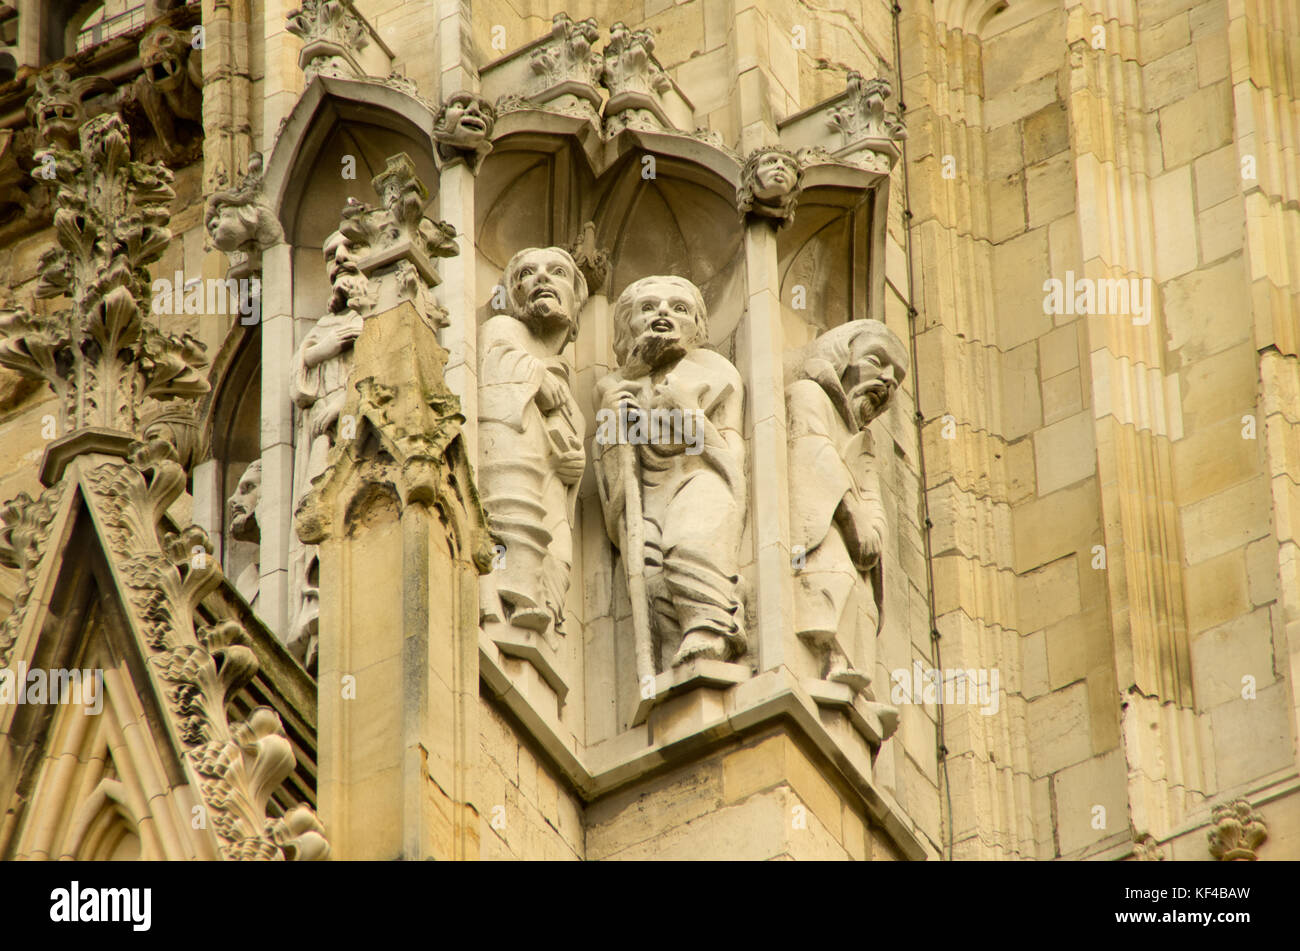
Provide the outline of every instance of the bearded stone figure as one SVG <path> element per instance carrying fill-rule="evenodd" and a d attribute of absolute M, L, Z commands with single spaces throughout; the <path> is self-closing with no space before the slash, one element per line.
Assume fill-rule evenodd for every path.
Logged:
<path fill-rule="evenodd" d="M 868 651 L 874 657 L 874 639 L 883 624 L 883 575 L 880 557 L 886 527 L 869 424 L 886 410 L 909 365 L 903 343 L 882 322 L 867 319 L 836 326 L 790 357 L 786 365 L 792 553 L 798 568 L 795 579 L 795 630 L 822 662 L 821 677 L 861 691 L 871 683 L 868 671 L 854 666 L 845 649 L 844 638 L 853 631 L 852 620 L 844 615 L 855 589 L 861 591 L 858 616 L 871 639 Z"/>
<path fill-rule="evenodd" d="M 479 450 L 482 499 L 491 530 L 503 546 L 490 574 L 482 579 L 481 617 L 484 621 L 505 623 L 528 631 L 562 633 L 572 558 L 572 530 L 578 485 L 586 464 L 582 438 L 586 423 L 573 395 L 573 369 L 561 353 L 576 334 L 577 317 L 588 295 L 587 283 L 571 255 L 560 247 L 521 249 L 507 264 L 503 280 L 510 312 L 490 317 L 479 330 Z"/>
<path fill-rule="evenodd" d="M 726 661 L 745 653 L 746 640 L 739 594 L 739 550 L 747 493 L 743 428 L 744 385 L 736 368 L 721 355 L 707 348 L 707 311 L 698 287 L 677 276 L 652 276 L 635 281 L 622 292 L 614 308 L 615 351 L 620 367 L 597 383 L 596 396 L 603 418 L 618 417 L 617 436 L 596 434 L 598 484 L 608 536 L 620 550 L 627 570 L 637 648 L 639 678 L 697 659 Z M 642 597 L 648 608 L 648 632 L 639 618 Z"/>
<path fill-rule="evenodd" d="M 235 492 L 228 501 L 230 539 L 260 545 L 260 527 L 258 519 L 258 510 L 261 498 L 261 460 L 255 460 L 247 466 L 239 480 Z M 256 610 L 260 584 L 260 559 L 255 556 L 237 572 L 235 582 L 236 590 Z"/>
<path fill-rule="evenodd" d="M 329 453 L 338 435 L 339 415 L 346 400 L 346 386 L 353 359 L 353 347 L 362 330 L 365 315 L 371 309 L 370 284 L 358 268 L 347 238 L 339 231 L 328 236 L 322 248 L 332 289 L 328 312 L 317 321 L 294 355 L 290 394 L 299 411 L 295 448 L 294 483 L 294 508 L 310 487 L 312 481 L 325 470 Z M 295 545 L 290 557 L 293 563 L 292 616 L 288 647 L 310 670 L 314 669 L 318 611 L 318 561 L 315 547 Z"/>
<path fill-rule="evenodd" d="M 473 92 L 461 91 L 450 95 L 439 110 L 433 132 L 440 156 L 444 161 L 463 157 L 472 172 L 476 173 L 484 157 L 493 149 L 490 139 L 495 120 L 495 110 L 487 100 Z"/>

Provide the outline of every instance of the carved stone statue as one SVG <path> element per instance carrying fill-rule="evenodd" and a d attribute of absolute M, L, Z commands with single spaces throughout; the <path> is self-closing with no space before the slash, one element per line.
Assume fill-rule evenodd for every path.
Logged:
<path fill-rule="evenodd" d="M 371 308 L 369 280 L 359 271 L 348 240 L 340 231 L 328 236 L 323 248 L 332 289 L 329 309 L 307 335 L 294 356 L 290 393 L 300 412 L 295 446 L 294 507 L 311 486 L 312 480 L 326 469 L 328 454 L 335 441 L 352 361 L 352 348 L 362 329 L 364 316 Z M 290 594 L 298 606 L 290 627 L 289 648 L 311 669 L 314 663 L 318 613 L 317 558 L 314 546 L 296 550 L 293 557 L 294 589 Z"/>
<path fill-rule="evenodd" d="M 228 502 L 230 537 L 236 541 L 260 544 L 260 526 L 258 518 L 258 510 L 261 499 L 261 460 L 253 460 L 241 476 L 235 491 Z M 256 557 L 240 570 L 235 581 L 236 589 L 249 605 L 256 609 L 260 582 L 260 558 Z"/>
<path fill-rule="evenodd" d="M 796 154 L 782 148 L 773 146 L 760 148 L 751 153 L 742 170 L 741 183 L 737 195 L 738 207 L 742 214 L 768 219 L 780 228 L 791 224 L 802 185 L 802 170 Z"/>
<path fill-rule="evenodd" d="M 585 467 L 584 419 L 573 395 L 573 370 L 561 352 L 576 335 L 577 317 L 588 295 L 587 283 L 569 252 L 555 247 L 521 249 L 506 266 L 504 278 L 510 313 L 491 317 L 479 329 L 479 411 L 480 487 L 491 530 L 504 547 L 491 574 L 483 579 L 482 617 L 487 621 L 500 621 L 529 630 L 562 632 L 572 557 L 572 528 L 578 484 Z"/>
<path fill-rule="evenodd" d="M 885 410 L 908 368 L 908 356 L 899 338 L 878 320 L 857 320 L 835 327 L 792 355 L 786 367 L 792 552 L 797 571 L 795 582 L 795 631 L 823 661 L 822 678 L 847 684 L 857 691 L 869 686 L 870 674 L 854 667 L 841 641 L 846 606 L 856 588 L 864 593 L 858 605 L 873 636 L 881 630 L 883 597 L 881 551 L 886 527 L 869 424 Z"/>
<path fill-rule="evenodd" d="M 727 359 L 707 348 L 707 313 L 701 293 L 689 280 L 674 276 L 652 276 L 634 282 L 621 293 L 614 310 L 615 351 L 620 367 L 597 383 L 596 396 L 603 417 L 619 419 L 619 437 L 611 438 L 603 427 L 595 441 L 598 482 L 607 531 L 623 554 L 633 604 L 639 678 L 652 675 L 668 655 L 674 667 L 695 659 L 729 660 L 747 649 L 739 587 L 739 551 L 747 494 L 742 428 L 744 395 L 740 374 Z M 649 633 L 638 619 L 642 596 L 649 609 Z"/>
<path fill-rule="evenodd" d="M 483 160 L 493 147 L 490 139 L 495 120 L 495 109 L 485 98 L 468 91 L 460 91 L 450 95 L 439 109 L 433 133 L 438 146 L 439 156 L 446 162 L 462 157 L 473 174 L 477 172 Z"/>
<path fill-rule="evenodd" d="M 278 219 L 262 197 L 262 155 L 255 152 L 249 156 L 247 172 L 237 189 L 215 192 L 208 202 L 205 224 L 214 247 L 226 253 L 231 261 L 227 278 L 239 279 L 260 271 L 261 252 L 282 239 L 282 232 Z"/>
<path fill-rule="evenodd" d="M 198 124 L 202 119 L 202 71 L 201 50 L 194 48 L 189 34 L 180 32 L 164 24 L 159 24 L 145 33 L 140 42 L 141 76 L 133 83 L 132 92 L 146 114 L 167 156 L 175 161 L 185 157 L 186 138 L 177 127 L 178 120 Z"/>

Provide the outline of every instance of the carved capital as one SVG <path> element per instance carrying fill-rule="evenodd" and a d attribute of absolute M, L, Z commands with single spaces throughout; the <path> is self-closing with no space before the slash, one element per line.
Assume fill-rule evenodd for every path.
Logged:
<path fill-rule="evenodd" d="M 1212 814 L 1213 827 L 1208 832 L 1209 851 L 1217 861 L 1257 861 L 1257 849 L 1267 839 L 1268 831 L 1263 818 L 1247 800 L 1239 799 L 1232 802 L 1214 807 Z"/>
<path fill-rule="evenodd" d="M 565 12 L 554 15 L 551 32 L 531 51 L 529 64 L 534 79 L 524 94 L 536 106 L 546 110 L 575 115 L 596 121 L 601 98 L 598 87 L 604 66 L 602 57 L 595 48 L 599 33 L 595 18 L 574 22 Z"/>
<path fill-rule="evenodd" d="M 907 137 L 903 121 L 897 113 L 886 111 L 885 102 L 891 92 L 889 81 L 880 78 L 865 80 L 856 70 L 848 74 L 846 97 L 827 113 L 827 122 L 831 129 L 839 133 L 841 141 L 840 157 L 870 171 L 888 173 L 901 155 L 900 143 Z"/>

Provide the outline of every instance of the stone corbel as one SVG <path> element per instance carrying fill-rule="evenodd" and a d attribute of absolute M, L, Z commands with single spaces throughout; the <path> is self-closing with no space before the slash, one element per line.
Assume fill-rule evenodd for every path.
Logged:
<path fill-rule="evenodd" d="M 491 103 L 480 95 L 466 90 L 449 95 L 437 113 L 433 133 L 439 157 L 443 162 L 464 161 L 472 174 L 477 174 L 483 160 L 492 149 L 491 139 L 496 113 Z"/>
<path fill-rule="evenodd" d="M 236 189 L 214 193 L 208 201 L 206 227 L 214 247 L 226 253 L 229 260 L 227 278 L 238 280 L 261 274 L 262 251 L 283 240 L 282 229 L 276 216 L 264 199 L 262 155 L 255 152 L 249 156 L 247 172 Z"/>
<path fill-rule="evenodd" d="M 1246 799 L 1238 799 L 1232 802 L 1215 806 L 1212 813 L 1213 826 L 1208 833 L 1208 847 L 1213 858 L 1220 861 L 1257 861 L 1257 849 L 1268 838 L 1268 830 L 1263 818 Z"/>
<path fill-rule="evenodd" d="M 741 182 L 737 190 L 737 207 L 741 214 L 752 220 L 764 220 L 780 229 L 792 223 L 800 194 L 802 190 L 803 170 L 800 160 L 795 154 L 779 146 L 764 146 L 751 153 L 742 169 Z"/>

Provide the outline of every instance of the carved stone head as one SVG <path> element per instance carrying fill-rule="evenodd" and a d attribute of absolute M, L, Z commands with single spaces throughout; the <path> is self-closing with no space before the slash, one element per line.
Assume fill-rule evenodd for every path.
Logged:
<path fill-rule="evenodd" d="M 614 311 L 615 353 L 621 367 L 635 362 L 652 369 L 681 358 L 686 352 L 704 345 L 708 341 L 707 311 L 701 292 L 691 281 L 673 274 L 644 277 L 627 286 L 617 300 Z"/>
<path fill-rule="evenodd" d="M 141 65 L 148 82 L 162 93 L 174 92 L 182 87 L 186 81 L 187 62 L 191 47 L 189 37 L 161 23 L 145 34 L 141 41 L 140 50 Z"/>
<path fill-rule="evenodd" d="M 450 95 L 439 110 L 434 129 L 434 137 L 440 144 L 463 150 L 475 150 L 490 137 L 495 121 L 495 111 L 490 102 L 477 94 L 467 91 L 460 91 Z"/>
<path fill-rule="evenodd" d="M 260 460 L 254 460 L 245 470 L 240 478 L 234 494 L 230 498 L 228 504 L 231 537 L 239 541 L 260 542 L 260 529 L 257 517 L 257 511 L 260 503 L 262 474 Z"/>
<path fill-rule="evenodd" d="M 742 172 L 737 198 L 740 211 L 778 220 L 783 225 L 791 222 L 801 188 L 803 170 L 795 154 L 779 147 L 764 147 L 754 151 L 747 160 Z"/>
<path fill-rule="evenodd" d="M 563 327 L 566 331 L 565 343 L 576 336 L 578 315 L 588 296 L 586 280 L 570 253 L 561 247 L 523 249 L 516 253 L 506 266 L 504 278 L 511 314 L 518 319 L 536 328 L 537 332 L 550 334 Z"/>
<path fill-rule="evenodd" d="M 78 149 L 78 130 L 88 117 L 85 100 L 98 93 L 113 91 L 114 85 L 103 77 L 89 76 L 73 79 L 66 70 L 56 67 L 39 74 L 35 82 L 35 91 L 26 104 L 26 110 L 33 125 L 37 128 L 41 144 L 72 150 Z"/>
<path fill-rule="evenodd" d="M 837 326 L 823 334 L 804 349 L 796 376 L 815 380 L 821 385 L 851 429 L 863 429 L 884 412 L 909 369 L 908 354 L 901 340 L 884 323 L 865 318 Z"/>

